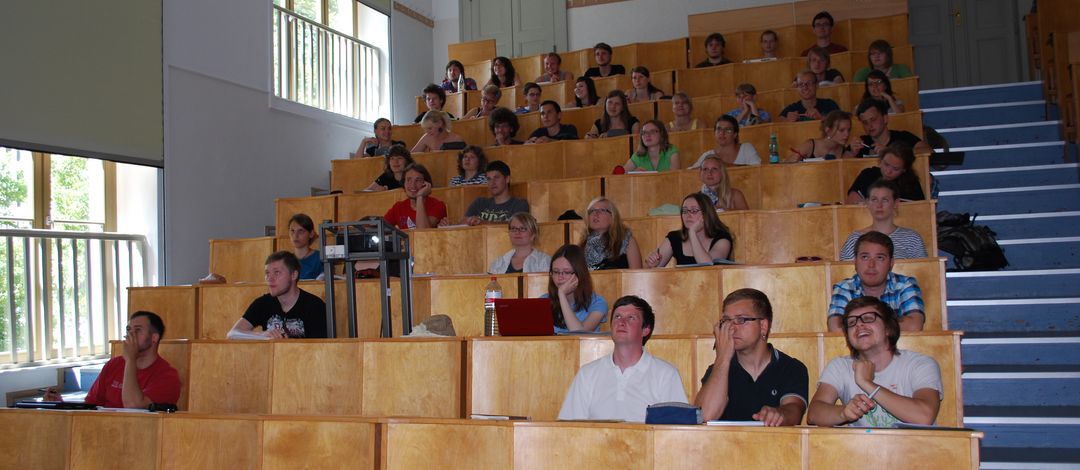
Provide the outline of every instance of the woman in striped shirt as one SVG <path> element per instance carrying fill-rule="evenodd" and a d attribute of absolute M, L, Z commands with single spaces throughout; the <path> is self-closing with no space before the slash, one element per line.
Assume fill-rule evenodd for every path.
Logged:
<path fill-rule="evenodd" d="M 849 235 L 840 252 L 840 260 L 854 260 L 856 243 L 861 235 L 869 231 L 876 231 L 888 235 L 894 244 L 894 259 L 919 258 L 928 257 L 924 241 L 918 233 L 908 228 L 898 226 L 893 222 L 897 213 L 899 200 L 898 196 L 899 190 L 897 184 L 893 181 L 880 179 L 870 185 L 868 191 L 869 196 L 866 201 L 866 206 L 872 218 L 871 225 L 855 231 Z"/>

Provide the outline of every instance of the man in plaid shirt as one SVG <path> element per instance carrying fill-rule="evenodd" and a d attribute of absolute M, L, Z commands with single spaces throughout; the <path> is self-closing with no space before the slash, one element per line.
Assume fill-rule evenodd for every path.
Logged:
<path fill-rule="evenodd" d="M 899 317 L 900 328 L 904 331 L 921 331 L 925 320 L 924 307 L 921 290 L 915 278 L 893 273 L 893 243 L 888 236 L 876 231 L 870 231 L 860 236 L 856 244 L 855 270 L 857 274 L 834 285 L 828 313 L 828 330 L 837 332 L 842 331 L 841 326 L 845 307 L 850 300 L 864 295 L 876 297 L 891 306 Z"/>

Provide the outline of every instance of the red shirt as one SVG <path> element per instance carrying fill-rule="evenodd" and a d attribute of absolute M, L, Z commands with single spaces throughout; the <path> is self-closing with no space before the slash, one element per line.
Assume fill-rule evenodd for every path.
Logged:
<path fill-rule="evenodd" d="M 384 215 L 384 219 L 389 223 L 394 225 L 400 229 L 416 228 L 416 211 L 411 207 L 409 199 L 405 199 L 394 204 Z M 447 214 L 446 205 L 441 201 L 428 195 L 424 200 L 425 209 L 428 217 L 433 217 L 437 220 L 443 219 Z"/>
<path fill-rule="evenodd" d="M 137 380 L 142 391 L 151 402 L 158 403 L 176 404 L 179 399 L 181 384 L 177 371 L 163 358 L 159 357 L 149 367 L 137 370 Z M 85 402 L 107 407 L 120 408 L 124 407 L 122 393 L 124 378 L 125 359 L 120 355 L 107 362 L 85 398 Z"/>

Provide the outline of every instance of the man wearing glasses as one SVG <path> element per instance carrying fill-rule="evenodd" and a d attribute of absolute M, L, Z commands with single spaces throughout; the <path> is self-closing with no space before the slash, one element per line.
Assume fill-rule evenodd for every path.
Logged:
<path fill-rule="evenodd" d="M 772 319 L 772 308 L 767 296 L 757 289 L 743 288 L 730 293 L 723 302 L 723 318 L 714 328 L 716 358 L 706 371 L 702 379 L 702 387 L 696 398 L 696 405 L 701 407 L 703 417 L 707 420 L 744 421 L 760 421 L 766 426 L 794 426 L 800 423 L 807 406 L 808 386 L 808 369 L 799 361 L 772 347 L 767 341 Z"/>
<path fill-rule="evenodd" d="M 830 13 L 826 11 L 821 11 L 813 18 L 812 23 L 813 32 L 815 36 L 815 44 L 809 47 L 800 54 L 804 57 L 807 56 L 810 50 L 816 47 L 822 47 L 828 50 L 829 54 L 835 54 L 849 51 L 846 47 L 831 41 L 831 33 L 834 26 L 834 20 Z"/>
<path fill-rule="evenodd" d="M 819 120 L 832 111 L 839 110 L 838 104 L 833 100 L 816 96 L 818 86 L 816 75 L 811 70 L 803 70 L 797 76 L 795 83 L 800 99 L 784 108 L 780 114 L 781 118 L 789 122 L 813 120 Z"/>
<path fill-rule="evenodd" d="M 898 274 L 892 272 L 894 246 L 889 236 L 876 231 L 869 231 L 859 237 L 856 243 L 855 269 L 857 274 L 834 285 L 828 313 L 828 330 L 834 332 L 842 331 L 845 308 L 852 299 L 863 296 L 870 296 L 880 299 L 896 312 L 899 318 L 898 322 L 901 329 L 907 331 L 922 331 L 925 318 L 925 309 L 921 291 L 915 278 Z"/>
<path fill-rule="evenodd" d="M 912 351 L 896 349 L 901 329 L 894 310 L 883 301 L 869 295 L 853 299 L 847 306 L 841 321 L 851 355 L 836 358 L 829 362 L 821 376 L 818 387 L 809 408 L 808 423 L 821 426 L 846 425 L 876 427 L 889 427 L 898 422 L 927 425 L 934 424 L 943 396 L 940 367 L 933 358 Z"/>

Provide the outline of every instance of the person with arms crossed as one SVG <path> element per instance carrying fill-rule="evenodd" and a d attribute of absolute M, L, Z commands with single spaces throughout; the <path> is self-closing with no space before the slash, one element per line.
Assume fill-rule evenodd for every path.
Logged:
<path fill-rule="evenodd" d="M 180 396 L 181 382 L 177 371 L 163 358 L 158 355 L 158 348 L 165 331 L 165 325 L 157 314 L 146 311 L 137 311 L 130 317 L 121 355 L 110 359 L 103 368 L 84 399 L 85 403 L 114 408 L 135 408 L 146 409 L 152 404 L 176 404 Z M 64 401 L 56 389 L 49 389 L 44 396 L 45 401 Z"/>
<path fill-rule="evenodd" d="M 624 296 L 615 302 L 612 315 L 611 337 L 614 344 L 613 352 L 582 367 L 576 375 L 568 391 L 558 416 L 559 420 L 617 419 L 632 422 L 645 422 L 647 406 L 657 403 L 672 402 L 686 403 L 687 399 L 678 370 L 666 361 L 656 358 L 643 349 L 655 326 L 655 316 L 651 307 L 647 302 L 637 296 Z"/>
<path fill-rule="evenodd" d="M 849 425 L 856 426 L 889 427 L 898 422 L 925 425 L 931 425 L 935 422 L 943 395 L 940 367 L 933 358 L 912 351 L 896 349 L 901 330 L 895 313 L 891 307 L 877 298 L 866 296 L 853 299 L 846 306 L 841 324 L 851 355 L 835 358 L 828 363 L 821 376 L 807 416 L 808 424 L 823 426 Z"/>
<path fill-rule="evenodd" d="M 255 335 L 272 339 L 295 338 L 327 338 L 326 307 L 322 299 L 299 288 L 297 284 L 299 277 L 300 265 L 295 255 L 287 251 L 279 251 L 270 255 L 265 261 L 265 276 L 269 292 L 255 299 L 226 335 L 230 339 L 243 339 L 247 336 Z M 254 332 L 255 326 L 262 327 L 262 332 Z"/>
<path fill-rule="evenodd" d="M 894 261 L 894 248 L 892 240 L 886 235 L 876 231 L 868 231 L 859 237 L 855 246 L 855 276 L 845 279 L 834 285 L 828 313 L 828 331 L 842 331 L 844 311 L 848 303 L 856 297 L 871 296 L 880 299 L 896 312 L 901 329 L 908 331 L 922 331 L 925 320 L 925 309 L 921 290 L 915 278 L 898 274 L 892 272 Z"/>

